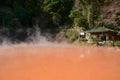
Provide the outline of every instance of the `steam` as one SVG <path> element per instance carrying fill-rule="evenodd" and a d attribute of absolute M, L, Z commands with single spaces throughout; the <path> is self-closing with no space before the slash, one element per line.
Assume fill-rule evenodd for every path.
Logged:
<path fill-rule="evenodd" d="M 26 39 L 25 41 L 20 41 L 19 39 L 15 39 L 17 38 L 13 36 L 15 35 L 11 36 L 13 39 L 6 37 L 0 35 L 0 46 L 5 46 L 14 45 L 18 44 L 16 45 L 20 44 L 24 44 L 22 43 L 27 44 L 47 44 L 51 43 L 49 39 L 48 40 L 47 36 L 42 36 L 40 30 L 39 26 L 34 26 L 34 32 L 32 33 L 31 31 L 32 35 L 29 35 Z M 23 35 L 22 35 L 23 37 L 25 36 Z"/>
<path fill-rule="evenodd" d="M 57 39 L 55 39 L 51 36 L 54 36 L 48 33 L 44 33 L 44 37 L 42 34 L 40 29 L 38 25 L 35 25 L 34 27 L 30 29 L 31 30 L 27 32 L 28 34 L 27 33 L 28 37 L 24 40 L 26 41 L 21 41 L 18 39 L 16 39 L 16 35 L 17 35 L 16 33 L 15 36 L 13 35 L 10 37 L 0 37 L 0 48 L 9 47 L 13 47 L 15 45 L 19 46 L 17 45 L 21 46 L 22 45 L 26 46 L 25 45 L 27 46 L 28 45 L 34 45 L 32 46 L 39 45 L 37 46 L 46 45 L 44 46 L 48 45 L 47 46 L 49 45 L 50 47 L 55 46 L 63 46 L 63 47 L 68 46 L 68 43 L 63 41 L 59 42 L 58 43 Z M 25 31 L 20 29 L 20 30 L 19 30 L 19 29 L 15 31 L 18 33 L 19 34 L 20 33 Z M 24 37 L 24 35 L 21 36 Z M 12 36 L 13 39 L 11 39 Z M 29 34 L 30 32 L 30 36 Z M 63 45 L 64 43 L 64 46 Z"/>
<path fill-rule="evenodd" d="M 41 35 L 40 28 L 37 26 L 35 26 L 35 33 L 31 36 L 28 37 L 28 40 L 31 40 L 30 43 L 39 44 L 43 44 L 50 43 L 47 38 L 47 37 Z"/>

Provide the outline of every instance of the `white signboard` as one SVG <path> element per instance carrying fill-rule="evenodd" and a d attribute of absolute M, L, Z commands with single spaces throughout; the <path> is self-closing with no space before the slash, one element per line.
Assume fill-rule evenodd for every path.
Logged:
<path fill-rule="evenodd" d="M 85 35 L 85 33 L 84 32 L 80 32 L 80 35 Z"/>

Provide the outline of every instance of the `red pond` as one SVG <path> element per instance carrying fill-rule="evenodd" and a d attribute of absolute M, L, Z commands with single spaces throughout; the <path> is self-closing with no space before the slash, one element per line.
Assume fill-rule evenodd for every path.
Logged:
<path fill-rule="evenodd" d="M 15 45 L 17 46 L 3 47 L 0 48 L 0 80 L 120 80 L 120 49 L 116 48 L 109 48 L 90 46 L 73 46 L 55 45 Z"/>

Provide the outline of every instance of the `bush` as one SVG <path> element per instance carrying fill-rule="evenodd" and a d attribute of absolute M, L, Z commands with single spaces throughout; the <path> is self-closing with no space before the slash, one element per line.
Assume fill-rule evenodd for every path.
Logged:
<path fill-rule="evenodd" d="M 115 42 L 114 43 L 115 46 L 120 47 L 120 41 L 117 41 Z"/>
<path fill-rule="evenodd" d="M 95 44 L 101 40 L 96 36 L 95 35 L 91 36 L 91 37 L 93 41 L 94 44 L 95 42 Z"/>
<path fill-rule="evenodd" d="M 65 34 L 66 37 L 72 41 L 76 41 L 74 40 L 78 39 L 79 34 L 78 33 L 76 30 L 67 30 Z"/>
<path fill-rule="evenodd" d="M 106 41 L 104 45 L 105 46 L 114 46 L 114 42 L 112 41 Z"/>

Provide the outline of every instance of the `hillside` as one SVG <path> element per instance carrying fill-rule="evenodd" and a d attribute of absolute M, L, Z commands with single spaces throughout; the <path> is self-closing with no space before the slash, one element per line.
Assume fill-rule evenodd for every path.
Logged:
<path fill-rule="evenodd" d="M 17 1 L 11 0 L 0 0 L 0 35 L 10 38 L 12 41 L 16 38 L 19 40 L 25 41 L 24 37 L 25 38 L 35 33 L 36 26 L 40 28 L 40 32 L 43 34 L 48 33 L 55 35 L 60 31 L 65 28 L 69 28 L 78 27 L 84 30 L 88 30 L 93 28 L 101 26 L 105 26 L 115 30 L 120 30 L 120 1 L 118 0 L 75 0 L 40 0 L 42 1 L 36 0 L 25 0 L 27 1 L 21 0 L 15 0 Z"/>
<path fill-rule="evenodd" d="M 120 0 L 114 0 L 108 5 L 101 6 L 101 11 L 100 11 L 103 16 L 103 19 L 99 22 L 101 22 L 108 25 L 109 27 L 117 30 L 120 30 Z"/>

